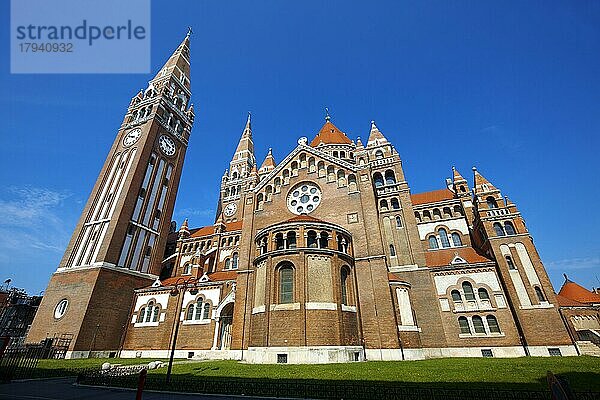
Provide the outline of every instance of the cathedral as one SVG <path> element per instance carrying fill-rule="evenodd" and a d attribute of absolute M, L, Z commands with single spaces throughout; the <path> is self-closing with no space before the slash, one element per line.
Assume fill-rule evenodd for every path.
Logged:
<path fill-rule="evenodd" d="M 398 151 L 372 120 L 366 141 L 351 138 L 333 123 L 329 114 L 311 137 L 300 137 L 295 148 L 277 163 L 270 148 L 262 164 L 256 162 L 250 114 L 241 132 L 240 140 L 220 184 L 218 205 L 214 225 L 190 228 L 186 219 L 177 229 L 171 219 L 194 116 L 190 85 L 189 34 L 145 89 L 134 96 L 60 264 L 52 276 L 28 336 L 28 343 L 57 338 L 68 341 L 67 358 L 102 356 L 166 358 L 173 350 L 176 358 L 243 360 L 252 363 L 327 363 L 372 360 L 404 360 L 440 357 L 500 357 L 577 355 L 577 348 L 560 312 L 560 304 L 517 205 L 475 168 L 469 180 L 453 167 L 452 178 L 440 183 L 440 190 L 412 194 Z"/>

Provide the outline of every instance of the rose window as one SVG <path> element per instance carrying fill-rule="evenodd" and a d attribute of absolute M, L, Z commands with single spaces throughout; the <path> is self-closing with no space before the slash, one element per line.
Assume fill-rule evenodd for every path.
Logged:
<path fill-rule="evenodd" d="M 291 212 L 298 215 L 303 214 L 308 214 L 318 207 L 321 201 L 321 190 L 316 184 L 309 182 L 305 182 L 299 184 L 292 188 L 288 194 L 287 202 L 288 208 Z"/>

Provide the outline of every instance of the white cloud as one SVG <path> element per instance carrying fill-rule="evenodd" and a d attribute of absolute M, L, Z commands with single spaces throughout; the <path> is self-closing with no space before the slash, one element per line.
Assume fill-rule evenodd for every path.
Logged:
<path fill-rule="evenodd" d="M 546 263 L 546 268 L 550 270 L 560 270 L 564 271 L 573 270 L 592 269 L 600 267 L 600 256 L 594 256 L 590 257 L 584 257 L 564 259 L 560 260 L 552 261 Z"/>
<path fill-rule="evenodd" d="M 176 210 L 174 214 L 177 216 L 183 217 L 184 218 L 192 216 L 209 217 L 215 216 L 214 215 L 215 211 L 212 209 L 202 209 L 188 208 L 184 208 L 182 209 Z"/>

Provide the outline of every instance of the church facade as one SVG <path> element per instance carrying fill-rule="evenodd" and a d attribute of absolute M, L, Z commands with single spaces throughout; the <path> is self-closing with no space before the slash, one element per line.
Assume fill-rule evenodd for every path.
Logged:
<path fill-rule="evenodd" d="M 576 350 L 559 311 L 558 300 L 519 209 L 475 168 L 471 185 L 456 169 L 438 191 L 411 193 L 399 153 L 373 121 L 365 141 L 352 140 L 327 117 L 312 138 L 300 138 L 295 148 L 278 163 L 270 150 L 261 165 L 256 162 L 250 114 L 230 164 L 222 178 L 214 225 L 192 229 L 186 220 L 177 231 L 169 225 L 194 114 L 189 83 L 189 37 L 185 39 L 146 90 L 135 96 L 57 272 L 53 275 L 27 340 L 34 343 L 50 336 L 71 334 L 70 358 L 101 354 L 125 357 L 168 357 L 172 348 L 178 358 L 238 359 L 258 363 L 316 363 L 444 357 L 499 357 L 576 355 Z"/>

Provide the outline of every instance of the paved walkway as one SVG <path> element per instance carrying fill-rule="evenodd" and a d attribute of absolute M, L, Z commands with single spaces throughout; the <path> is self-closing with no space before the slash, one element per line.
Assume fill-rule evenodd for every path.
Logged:
<path fill-rule="evenodd" d="M 0 400 L 8 399 L 27 400 L 78 400 L 82 399 L 91 400 L 97 399 L 118 400 L 134 400 L 137 393 L 133 390 L 102 388 L 98 388 L 74 385 L 75 378 L 61 378 L 59 379 L 52 379 L 21 381 L 7 384 L 0 384 Z M 264 399 L 259 397 L 235 396 L 221 396 L 181 394 L 153 392 L 145 392 L 143 395 L 143 400 L 189 400 L 193 399 L 202 400 L 257 399 Z"/>

